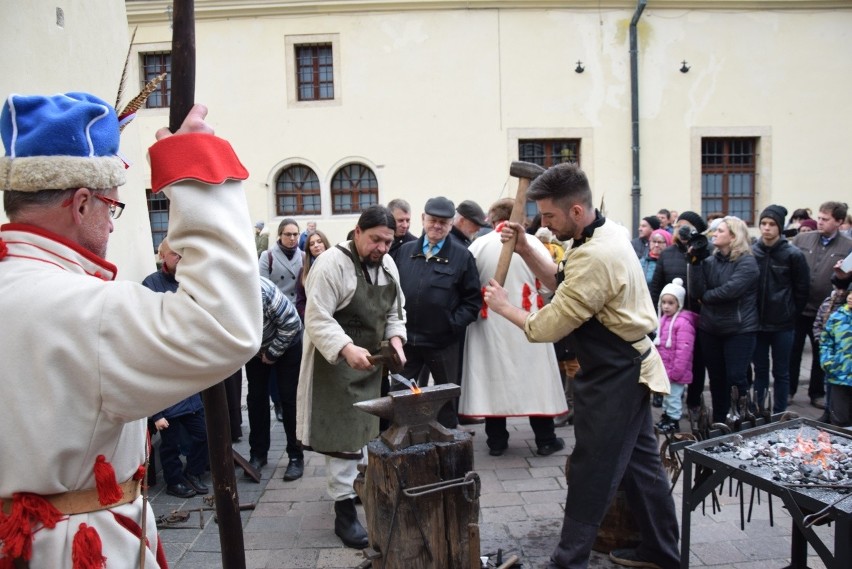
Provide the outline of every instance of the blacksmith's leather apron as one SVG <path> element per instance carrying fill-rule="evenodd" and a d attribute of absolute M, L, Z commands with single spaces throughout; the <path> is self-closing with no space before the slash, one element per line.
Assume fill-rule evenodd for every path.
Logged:
<path fill-rule="evenodd" d="M 315 349 L 314 354 L 314 365 L 310 439 L 312 450 L 323 453 L 346 453 L 357 452 L 379 432 L 379 418 L 353 407 L 354 403 L 380 397 L 381 377 L 382 366 L 370 371 L 354 370 L 342 358 L 336 366 L 331 364 Z M 337 247 L 351 258 L 357 278 L 356 290 L 349 304 L 336 312 L 333 317 L 357 346 L 367 349 L 372 354 L 377 353 L 384 336 L 388 313 L 395 301 L 401 319 L 402 309 L 395 280 L 385 268 L 381 267 L 390 281 L 387 285 L 369 284 L 364 275 L 359 256 L 353 242 L 348 250 L 338 245 Z"/>

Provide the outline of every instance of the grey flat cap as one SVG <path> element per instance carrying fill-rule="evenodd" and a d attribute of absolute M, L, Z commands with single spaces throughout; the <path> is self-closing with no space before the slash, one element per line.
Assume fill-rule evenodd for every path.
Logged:
<path fill-rule="evenodd" d="M 431 198 L 427 201 L 424 208 L 424 212 L 429 215 L 439 218 L 453 218 L 455 214 L 455 208 L 453 202 L 442 196 Z"/>

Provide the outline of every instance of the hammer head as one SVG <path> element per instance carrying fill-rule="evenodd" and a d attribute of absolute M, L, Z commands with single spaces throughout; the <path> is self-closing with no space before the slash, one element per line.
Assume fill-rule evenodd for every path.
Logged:
<path fill-rule="evenodd" d="M 403 366 L 395 349 L 391 346 L 387 344 L 382 344 L 379 353 L 380 354 L 369 356 L 367 360 L 374 364 L 386 366 L 391 373 L 398 373 L 402 371 Z"/>
<path fill-rule="evenodd" d="M 545 171 L 545 168 L 537 164 L 523 161 L 512 161 L 510 168 L 510 175 L 514 177 L 527 179 L 531 181 L 535 179 Z"/>

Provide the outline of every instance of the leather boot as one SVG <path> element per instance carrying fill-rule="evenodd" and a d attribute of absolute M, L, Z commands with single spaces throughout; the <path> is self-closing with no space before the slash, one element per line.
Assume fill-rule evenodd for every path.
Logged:
<path fill-rule="evenodd" d="M 359 549 L 365 549 L 369 544 L 367 532 L 358 519 L 354 501 L 352 498 L 335 501 L 334 507 L 335 513 L 335 533 L 347 547 Z"/>

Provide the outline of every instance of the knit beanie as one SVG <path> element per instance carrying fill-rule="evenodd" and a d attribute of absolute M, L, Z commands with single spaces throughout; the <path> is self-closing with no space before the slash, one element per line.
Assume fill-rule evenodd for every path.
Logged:
<path fill-rule="evenodd" d="M 660 229 L 661 224 L 659 219 L 655 216 L 649 216 L 642 218 L 645 221 L 652 227 L 652 230 L 656 230 Z"/>
<path fill-rule="evenodd" d="M 679 214 L 678 219 L 686 221 L 692 225 L 700 233 L 704 233 L 708 228 L 707 224 L 703 218 L 698 214 L 694 212 L 690 211 L 686 211 Z"/>
<path fill-rule="evenodd" d="M 665 240 L 666 247 L 669 247 L 672 243 L 672 235 L 667 231 L 663 229 L 656 229 L 650 234 L 649 238 L 649 242 L 654 240 L 656 236 Z M 650 257 L 650 250 L 649 255 Z"/>
<path fill-rule="evenodd" d="M 674 315 L 672 315 L 669 325 L 667 340 L 665 346 L 667 348 L 672 348 L 672 330 L 677 317 L 683 309 L 685 301 L 686 292 L 681 278 L 675 278 L 672 282 L 666 285 L 662 290 L 659 297 L 658 306 L 658 320 L 662 321 L 661 303 L 663 296 L 668 295 L 674 296 L 677 300 L 678 304 L 678 308 Z M 659 328 L 654 343 L 659 346 L 661 336 Z"/>
<path fill-rule="evenodd" d="M 773 204 L 766 207 L 760 215 L 759 221 L 765 218 L 770 218 L 775 222 L 779 230 L 784 228 L 784 224 L 787 213 L 787 209 L 780 205 Z"/>
<path fill-rule="evenodd" d="M 0 160 L 0 190 L 10 190 L 32 192 L 43 190 L 56 190 L 85 187 L 90 188 L 111 188 L 125 183 L 125 164 L 119 156 L 119 122 L 113 107 L 101 99 L 86 93 L 74 92 L 49 96 L 34 96 L 10 95 L 3 106 L 0 116 L 0 133 L 6 153 Z"/>

